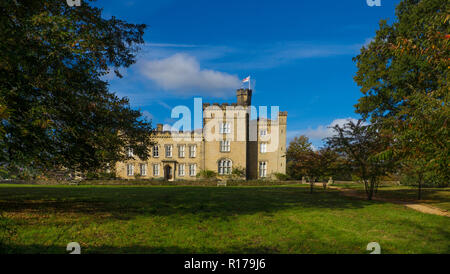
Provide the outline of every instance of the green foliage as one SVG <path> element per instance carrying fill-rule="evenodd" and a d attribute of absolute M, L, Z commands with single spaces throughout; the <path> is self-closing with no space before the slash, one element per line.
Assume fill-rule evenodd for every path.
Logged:
<path fill-rule="evenodd" d="M 245 178 L 246 174 L 246 172 L 245 168 L 237 167 L 233 167 L 232 172 L 232 176 L 234 177 L 241 178 Z"/>
<path fill-rule="evenodd" d="M 106 180 L 115 179 L 115 173 L 113 172 L 110 173 L 106 172 L 95 172 L 91 171 L 86 173 L 85 178 L 88 180 Z"/>
<path fill-rule="evenodd" d="M 407 169 L 416 173 L 417 178 L 422 181 L 426 173 L 433 172 L 442 184 L 450 181 L 449 160 L 449 142 L 448 117 L 450 117 L 449 93 L 450 41 L 448 34 L 449 26 L 448 1 L 436 0 L 403 0 L 397 7 L 396 13 L 397 18 L 391 26 L 384 20 L 380 22 L 380 28 L 372 42 L 366 47 L 362 48 L 360 54 L 353 59 L 357 62 L 358 69 L 355 79 L 363 94 L 356 106 L 356 111 L 383 128 L 392 132 L 396 141 L 391 149 L 393 153 L 401 157 L 401 164 Z"/>
<path fill-rule="evenodd" d="M 361 177 L 357 176 L 356 174 L 352 174 L 351 177 L 352 181 L 355 182 L 362 182 Z"/>
<path fill-rule="evenodd" d="M 43 1 L 8 0 L 1 2 L 0 9 L 0 164 L 4 169 L 12 170 L 16 168 L 31 167 L 43 171 L 67 167 L 83 171 L 90 171 L 105 168 L 107 165 L 126 158 L 121 148 L 131 146 L 140 158 L 146 159 L 149 153 L 148 149 L 151 144 L 151 131 L 150 123 L 140 118 L 140 112 L 131 109 L 127 98 L 120 98 L 108 90 L 108 86 L 103 77 L 113 69 L 118 76 L 119 67 L 127 67 L 134 63 L 137 45 L 142 44 L 145 25 L 134 25 L 115 18 L 103 19 L 100 9 L 92 7 L 88 1 L 83 1 L 82 7 L 69 7 L 65 1 L 41 0 Z"/>
<path fill-rule="evenodd" d="M 211 170 L 200 170 L 197 174 L 196 176 L 204 179 L 215 179 L 217 177 L 217 173 Z"/>
<path fill-rule="evenodd" d="M 87 172 L 86 175 L 86 179 L 88 180 L 92 180 L 99 179 L 98 173 L 96 172 Z"/>
<path fill-rule="evenodd" d="M 391 171 L 396 169 L 396 162 L 392 154 L 383 152 L 388 151 L 392 144 L 392 137 L 379 129 L 376 124 L 366 125 L 361 119 L 356 123 L 350 120 L 340 128 L 339 124 L 334 127 L 335 135 L 326 139 L 329 147 L 340 153 L 345 157 L 347 166 L 351 169 L 352 173 L 359 177 L 365 186 L 367 197 L 371 201 L 374 191 L 378 186 L 381 177 L 386 175 Z"/>
<path fill-rule="evenodd" d="M 135 174 L 134 177 L 137 181 L 138 180 L 142 177 L 141 174 Z"/>
<path fill-rule="evenodd" d="M 290 179 L 289 175 L 282 173 L 281 173 L 275 172 L 277 173 L 273 173 L 273 174 L 277 180 L 282 181 L 286 181 Z"/>
<path fill-rule="evenodd" d="M 301 135 L 303 136 L 296 137 L 290 142 L 287 151 L 286 158 L 287 156 L 287 172 L 291 178 L 300 179 L 304 176 L 309 176 L 320 175 L 317 168 L 316 163 L 316 153 L 312 149 L 312 145 L 309 141 L 308 137 Z"/>
<path fill-rule="evenodd" d="M 299 180 L 303 177 L 306 177 L 311 183 L 319 179 L 326 180 L 331 176 L 335 178 L 348 178 L 350 173 L 347 167 L 346 159 L 336 151 L 329 147 L 322 148 L 317 151 L 313 151 L 311 144 L 306 136 L 300 136 L 291 141 L 287 150 L 287 172 L 290 177 Z"/>
<path fill-rule="evenodd" d="M 440 175 L 430 172 L 428 172 L 423 175 L 422 182 L 421 182 L 423 187 L 448 187 L 449 183 L 448 182 L 444 182 L 439 176 Z M 420 178 L 416 172 L 404 172 L 400 178 L 400 182 L 402 185 L 411 186 L 418 186 Z"/>

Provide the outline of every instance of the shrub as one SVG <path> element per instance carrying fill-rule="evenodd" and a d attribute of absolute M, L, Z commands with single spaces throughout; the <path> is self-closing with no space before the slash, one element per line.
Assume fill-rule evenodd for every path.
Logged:
<path fill-rule="evenodd" d="M 200 170 L 202 171 L 198 172 L 196 176 L 201 178 L 208 179 L 213 179 L 217 177 L 217 173 L 211 170 Z"/>
<path fill-rule="evenodd" d="M 277 180 L 284 181 L 289 180 L 290 178 L 287 174 L 281 173 L 280 173 L 276 172 L 278 173 L 273 173 L 273 174 Z"/>
<path fill-rule="evenodd" d="M 88 180 L 106 180 L 115 179 L 116 177 L 114 172 L 109 172 L 111 173 L 105 172 L 87 172 L 85 178 Z M 138 178 L 137 176 L 136 178 Z"/>
<path fill-rule="evenodd" d="M 87 172 L 86 175 L 86 179 L 88 180 L 92 180 L 99 179 L 98 176 L 99 175 L 95 172 Z"/>
<path fill-rule="evenodd" d="M 232 176 L 235 177 L 236 177 L 240 178 L 245 177 L 246 173 L 246 172 L 245 168 L 235 167 L 237 168 L 233 168 L 232 172 Z"/>
<path fill-rule="evenodd" d="M 354 182 L 361 182 L 361 178 L 356 175 L 352 174 L 351 176 L 351 180 Z"/>
<path fill-rule="evenodd" d="M 424 176 L 422 187 L 446 187 L 450 184 L 435 174 L 431 173 L 426 173 Z M 405 173 L 407 174 L 403 174 L 400 178 L 400 182 L 402 185 L 413 186 L 417 186 L 418 184 L 418 179 L 417 175 L 409 173 Z"/>

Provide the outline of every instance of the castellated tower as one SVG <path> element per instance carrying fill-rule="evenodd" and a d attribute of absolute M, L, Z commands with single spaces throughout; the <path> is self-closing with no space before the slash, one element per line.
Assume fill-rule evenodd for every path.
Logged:
<path fill-rule="evenodd" d="M 250 110 L 247 108 L 252 105 L 251 104 L 252 94 L 252 90 L 250 89 L 238 89 L 236 93 L 237 97 L 237 104 L 244 107 L 245 111 L 246 111 L 245 116 L 245 142 L 246 164 L 246 178 L 247 180 L 251 178 L 251 174 L 250 170 L 251 160 L 249 156 L 251 152 L 251 145 L 249 142 L 249 132 L 250 114 Z"/>
<path fill-rule="evenodd" d="M 204 166 L 206 170 L 213 170 L 220 174 L 228 165 L 232 165 L 231 169 L 238 169 L 244 172 L 243 177 L 248 180 L 248 141 L 249 135 L 248 131 L 249 117 L 247 110 L 251 103 L 252 90 L 237 89 L 236 93 L 237 99 L 237 103 L 230 104 L 226 103 L 221 104 L 215 103 L 211 104 L 203 103 L 203 126 L 204 142 L 203 146 L 206 157 L 204 159 Z M 227 173 L 230 170 L 226 169 Z"/>
<path fill-rule="evenodd" d="M 251 105 L 252 91 L 251 89 L 238 89 L 236 93 L 237 95 L 237 104 L 243 106 L 249 106 Z"/>

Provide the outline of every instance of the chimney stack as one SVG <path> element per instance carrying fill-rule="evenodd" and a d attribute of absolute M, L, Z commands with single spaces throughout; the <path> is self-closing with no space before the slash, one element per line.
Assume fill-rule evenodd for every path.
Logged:
<path fill-rule="evenodd" d="M 157 130 L 158 132 L 162 132 L 163 130 L 163 124 L 157 124 Z"/>

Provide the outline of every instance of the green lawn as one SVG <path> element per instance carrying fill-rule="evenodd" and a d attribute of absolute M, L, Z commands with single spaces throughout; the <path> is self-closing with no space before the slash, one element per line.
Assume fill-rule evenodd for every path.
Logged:
<path fill-rule="evenodd" d="M 0 251 L 12 253 L 65 253 L 66 244 L 73 241 L 81 243 L 82 253 L 369 253 L 365 249 L 369 242 L 379 242 L 383 253 L 450 253 L 450 218 L 425 214 L 395 204 L 357 199 L 340 195 L 336 190 L 325 191 L 318 188 L 311 196 L 308 186 L 223 187 L 151 186 L 56 186 L 0 185 L 0 210 L 4 213 L 0 225 L 7 226 L 12 235 L 5 238 L 5 232 L 0 231 L 5 239 Z"/>
<path fill-rule="evenodd" d="M 379 186 L 378 191 L 375 196 L 378 197 L 386 198 L 404 201 L 410 201 L 428 204 L 445 210 L 450 210 L 450 187 L 442 188 L 422 188 L 422 199 L 417 201 L 417 195 L 418 191 L 417 187 L 407 186 L 394 186 L 388 185 L 386 186 Z M 360 184 L 338 184 L 337 186 L 354 189 L 364 193 L 364 185 Z"/>

